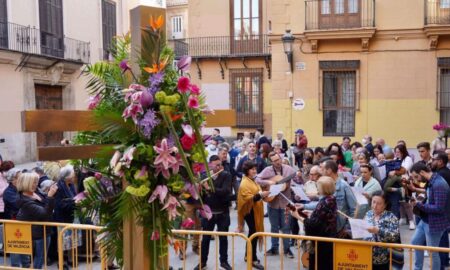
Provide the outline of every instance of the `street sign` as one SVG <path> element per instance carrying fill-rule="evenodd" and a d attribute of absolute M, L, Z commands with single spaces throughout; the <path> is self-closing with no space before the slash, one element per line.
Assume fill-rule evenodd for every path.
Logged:
<path fill-rule="evenodd" d="M 299 98 L 294 100 L 292 105 L 294 110 L 300 111 L 304 109 L 305 105 L 305 101 L 303 99 Z"/>

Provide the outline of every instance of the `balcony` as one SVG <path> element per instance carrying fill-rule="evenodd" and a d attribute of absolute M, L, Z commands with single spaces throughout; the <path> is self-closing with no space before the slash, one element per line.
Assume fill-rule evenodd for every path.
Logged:
<path fill-rule="evenodd" d="M 450 35 L 450 0 L 425 0 L 425 23 L 424 30 L 426 34 L 429 39 L 429 45 L 430 49 L 436 49 L 438 45 L 438 40 L 440 36 Z"/>
<path fill-rule="evenodd" d="M 425 25 L 449 25 L 450 27 L 450 0 L 425 0 Z"/>
<path fill-rule="evenodd" d="M 172 40 L 176 58 L 178 58 L 184 55 L 190 55 L 193 59 L 210 58 L 232 58 L 255 57 L 261 57 L 270 56 L 269 39 L 267 35 L 253 35 L 249 36 L 225 36 L 203 37 L 191 38 L 175 40 Z"/>
<path fill-rule="evenodd" d="M 178 6 L 182 5 L 186 5 L 188 4 L 188 0 L 167 0 L 166 5 L 168 7 Z"/>
<path fill-rule="evenodd" d="M 37 28 L 10 23 L 0 22 L 0 50 L 18 52 L 28 56 L 27 62 L 31 63 L 34 61 L 37 65 L 37 61 L 46 62 L 41 59 L 47 58 L 50 59 L 62 60 L 76 64 L 84 64 L 90 62 L 90 43 L 81 41 L 66 37 L 57 37 L 49 33 L 44 32 Z M 48 61 L 52 63 L 56 61 Z"/>
<path fill-rule="evenodd" d="M 312 50 L 317 52 L 318 40 L 343 39 L 361 39 L 362 50 L 367 50 L 369 39 L 375 34 L 375 0 L 305 0 L 305 36 L 312 41 Z"/>

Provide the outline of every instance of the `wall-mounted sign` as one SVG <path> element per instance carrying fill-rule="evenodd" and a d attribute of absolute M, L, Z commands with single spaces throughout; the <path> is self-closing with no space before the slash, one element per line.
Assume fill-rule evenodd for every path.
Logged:
<path fill-rule="evenodd" d="M 292 105 L 294 110 L 296 110 L 300 111 L 304 109 L 305 105 L 305 101 L 303 99 L 299 98 L 294 100 Z"/>
<path fill-rule="evenodd" d="M 304 62 L 296 62 L 295 65 L 296 70 L 300 70 L 302 71 L 306 70 L 306 63 Z"/>

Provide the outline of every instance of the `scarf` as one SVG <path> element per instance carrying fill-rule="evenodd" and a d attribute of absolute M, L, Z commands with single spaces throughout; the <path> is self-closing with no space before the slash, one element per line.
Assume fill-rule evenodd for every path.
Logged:
<path fill-rule="evenodd" d="M 261 187 L 257 183 L 246 176 L 243 176 L 239 189 L 238 196 L 238 225 L 243 227 L 244 221 L 244 217 L 250 213 L 253 208 L 256 232 L 264 232 L 264 215 L 263 204 L 262 200 L 255 202 L 253 201 L 253 197 L 261 191 Z M 263 239 L 261 236 L 258 240 L 260 249 L 262 249 Z"/>

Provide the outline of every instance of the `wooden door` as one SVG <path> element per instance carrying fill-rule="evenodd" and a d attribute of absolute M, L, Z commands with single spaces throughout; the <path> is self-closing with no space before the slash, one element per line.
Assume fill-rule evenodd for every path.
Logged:
<path fill-rule="evenodd" d="M 319 2 L 319 29 L 338 29 L 357 28 L 361 27 L 361 0 L 323 0 Z"/>
<path fill-rule="evenodd" d="M 36 110 L 62 110 L 62 86 L 55 86 L 43 85 L 35 84 L 35 92 Z M 60 146 L 61 142 L 63 138 L 63 132 L 37 132 L 37 146 Z"/>

